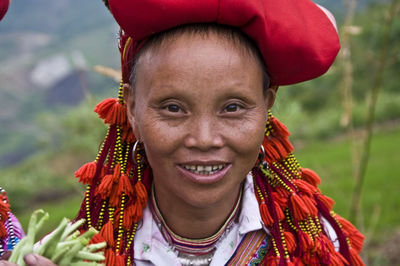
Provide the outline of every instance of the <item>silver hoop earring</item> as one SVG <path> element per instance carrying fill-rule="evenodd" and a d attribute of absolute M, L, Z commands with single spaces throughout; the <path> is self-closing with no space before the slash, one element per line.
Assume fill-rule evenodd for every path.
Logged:
<path fill-rule="evenodd" d="M 132 150 L 132 158 L 134 162 L 136 165 L 140 165 L 143 164 L 144 160 L 144 153 L 138 151 L 144 151 L 144 146 L 143 148 L 139 147 L 142 143 L 138 140 L 134 143 Z"/>
<path fill-rule="evenodd" d="M 264 146 L 262 145 L 261 144 L 260 149 L 258 156 L 257 162 L 259 166 L 265 169 L 269 168 L 268 167 L 268 163 L 265 160 L 266 155 Z"/>

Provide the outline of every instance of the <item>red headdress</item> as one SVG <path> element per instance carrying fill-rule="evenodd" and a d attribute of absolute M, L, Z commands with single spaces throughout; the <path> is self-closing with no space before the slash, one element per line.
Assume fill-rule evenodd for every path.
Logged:
<path fill-rule="evenodd" d="M 9 0 L 0 0 L 0 22 L 6 13 L 8 9 L 9 5 Z"/>
<path fill-rule="evenodd" d="M 255 42 L 262 54 L 273 85 L 284 85 L 296 83 L 314 78 L 326 72 L 334 60 L 340 47 L 335 27 L 325 10 L 309 0 L 111 0 L 104 1 L 121 27 L 120 49 L 121 55 L 122 83 L 129 82 L 133 61 L 141 42 L 151 35 L 183 24 L 200 23 L 217 23 L 239 28 Z M 323 264 L 342 265 L 362 265 L 359 255 L 364 238 L 351 224 L 332 211 L 333 201 L 318 190 L 319 178 L 313 171 L 300 167 L 293 154 L 293 148 L 288 139 L 289 134 L 285 126 L 270 114 L 263 143 L 265 157 L 259 166 L 252 169 L 261 216 L 270 233 L 271 247 L 261 262 L 267 265 L 319 265 Z M 147 202 L 152 177 L 150 166 L 145 161 L 142 147 L 136 147 L 132 160 L 132 150 L 135 140 L 127 120 L 121 84 L 118 99 L 107 99 L 97 105 L 95 110 L 104 121 L 111 126 L 95 161 L 85 164 L 75 174 L 81 182 L 88 185 L 78 218 L 86 218 L 85 228 L 95 227 L 101 231 L 101 236 L 107 241 L 106 260 L 107 265 L 131 265 L 133 258 L 133 239 Z M 337 252 L 325 232 L 323 219 L 330 224 L 337 236 L 340 246 Z"/>

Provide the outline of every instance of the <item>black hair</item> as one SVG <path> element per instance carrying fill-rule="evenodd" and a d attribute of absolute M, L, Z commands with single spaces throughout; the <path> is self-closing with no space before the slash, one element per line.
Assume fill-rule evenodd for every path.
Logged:
<path fill-rule="evenodd" d="M 237 28 L 225 25 L 213 23 L 201 23 L 197 24 L 187 24 L 154 34 L 144 41 L 144 44 L 136 55 L 133 60 L 132 69 L 130 79 L 130 83 L 133 89 L 136 75 L 136 66 L 140 56 L 150 49 L 159 49 L 166 40 L 170 40 L 184 34 L 191 34 L 207 36 L 210 34 L 215 34 L 223 37 L 237 45 L 238 47 L 242 47 L 248 54 L 256 59 L 260 65 L 263 77 L 263 92 L 265 93 L 270 85 L 270 80 L 263 57 L 255 42 Z"/>

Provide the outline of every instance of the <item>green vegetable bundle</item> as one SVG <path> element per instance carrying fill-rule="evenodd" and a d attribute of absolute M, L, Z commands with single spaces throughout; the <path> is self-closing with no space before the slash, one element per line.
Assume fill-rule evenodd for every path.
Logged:
<path fill-rule="evenodd" d="M 47 213 L 42 210 L 36 210 L 31 216 L 27 233 L 25 238 L 22 239 L 15 247 L 9 260 L 11 262 L 23 266 L 25 266 L 24 258 L 27 254 L 36 253 L 49 259 L 59 266 L 79 266 L 100 265 L 104 265 L 104 263 L 98 263 L 105 261 L 104 252 L 98 250 L 102 249 L 106 246 L 105 242 L 89 245 L 91 238 L 99 232 L 93 228 L 91 228 L 83 234 L 79 232 L 78 228 L 84 223 L 84 219 L 79 220 L 72 224 L 67 218 L 63 219 L 56 229 L 42 240 L 38 248 L 34 249 L 34 245 L 37 239 L 35 239 L 37 233 L 45 222 L 49 217 L 48 213 Z M 41 216 L 39 220 L 39 215 Z"/>

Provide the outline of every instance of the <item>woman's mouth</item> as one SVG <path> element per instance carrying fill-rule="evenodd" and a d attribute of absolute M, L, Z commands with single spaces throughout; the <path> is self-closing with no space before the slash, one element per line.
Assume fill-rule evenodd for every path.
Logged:
<path fill-rule="evenodd" d="M 227 163 L 220 163 L 214 164 L 202 164 L 201 165 L 195 164 L 178 164 L 178 168 L 180 172 L 185 179 L 190 180 L 195 183 L 202 184 L 210 184 L 215 183 L 219 181 L 225 177 L 231 166 L 231 164 Z"/>
<path fill-rule="evenodd" d="M 180 166 L 191 172 L 200 175 L 211 175 L 216 173 L 222 170 L 226 165 L 227 164 L 220 164 L 216 165 L 182 165 Z"/>

